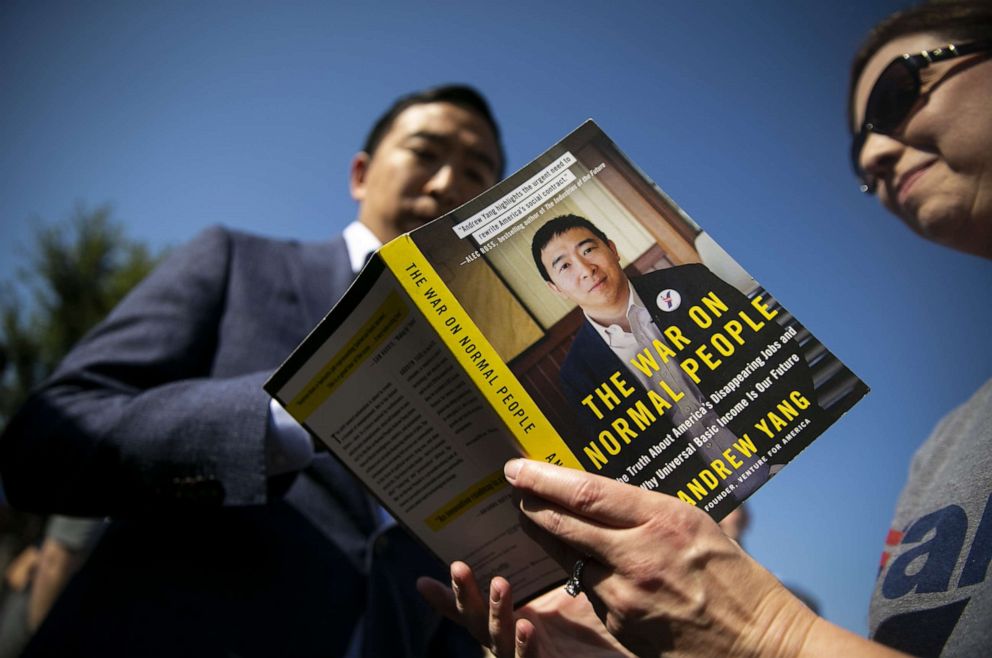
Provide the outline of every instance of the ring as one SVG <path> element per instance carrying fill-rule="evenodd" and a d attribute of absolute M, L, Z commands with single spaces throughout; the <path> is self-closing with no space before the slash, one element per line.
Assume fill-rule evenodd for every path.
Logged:
<path fill-rule="evenodd" d="M 565 583 L 564 588 L 567 594 L 572 597 L 577 597 L 582 590 L 581 577 L 585 564 L 584 559 L 578 559 L 574 564 L 571 576 Z"/>

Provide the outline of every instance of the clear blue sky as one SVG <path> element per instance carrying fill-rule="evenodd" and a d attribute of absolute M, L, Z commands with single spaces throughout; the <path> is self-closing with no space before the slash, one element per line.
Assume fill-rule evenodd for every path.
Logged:
<path fill-rule="evenodd" d="M 890 515 L 914 449 L 948 408 L 963 401 L 992 372 L 990 264 L 924 243 L 857 191 L 848 166 L 843 103 L 849 57 L 868 26 L 904 3 L 895 1 L 617 2 L 521 3 L 429 2 L 59 2 L 6 0 L 0 10 L 0 279 L 11 279 L 34 218 L 63 219 L 77 203 L 111 203 L 132 236 L 158 246 L 180 243 L 214 222 L 278 236 L 320 239 L 339 231 L 355 214 L 346 186 L 347 165 L 373 118 L 398 93 L 445 81 L 471 81 L 488 94 L 504 128 L 511 171 L 592 116 L 641 167 L 874 389 L 870 395 L 753 499 L 754 527 L 745 544 L 771 571 L 817 595 L 828 618 L 864 633 L 867 604 Z"/>

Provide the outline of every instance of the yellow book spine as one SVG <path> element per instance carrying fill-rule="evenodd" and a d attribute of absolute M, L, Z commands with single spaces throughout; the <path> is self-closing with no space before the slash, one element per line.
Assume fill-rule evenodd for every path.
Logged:
<path fill-rule="evenodd" d="M 384 246 L 379 253 L 415 304 L 516 439 L 525 455 L 583 471 L 579 462 L 527 392 L 448 288 L 410 237 L 405 234 Z"/>

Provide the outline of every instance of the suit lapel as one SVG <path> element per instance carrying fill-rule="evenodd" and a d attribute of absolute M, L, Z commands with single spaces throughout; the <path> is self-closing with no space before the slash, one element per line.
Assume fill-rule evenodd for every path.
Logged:
<path fill-rule="evenodd" d="M 350 285 L 355 276 L 352 272 L 345 242 L 342 236 L 337 236 L 329 242 L 317 243 L 301 243 L 286 264 L 294 287 L 301 302 L 301 307 L 309 326 L 315 326 L 334 306 Z"/>
<path fill-rule="evenodd" d="M 286 267 L 291 284 L 300 302 L 300 311 L 307 330 L 314 326 L 331 310 L 347 289 L 355 276 L 352 272 L 345 242 L 342 236 L 337 236 L 327 243 L 297 243 L 286 259 Z M 338 459 L 322 451 L 306 471 L 310 477 L 336 499 L 340 507 L 352 520 L 363 536 L 371 533 L 375 526 L 370 499 L 361 486 Z M 339 534 L 338 523 L 328 520 L 311 519 L 319 526 L 333 535 Z"/>

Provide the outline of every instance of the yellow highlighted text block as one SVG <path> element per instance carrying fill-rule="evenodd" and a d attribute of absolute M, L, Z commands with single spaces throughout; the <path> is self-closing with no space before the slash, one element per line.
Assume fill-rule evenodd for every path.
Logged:
<path fill-rule="evenodd" d="M 507 485 L 502 468 L 484 478 L 445 503 L 442 507 L 431 514 L 425 521 L 426 525 L 435 532 L 439 531 L 476 505 Z"/>
<path fill-rule="evenodd" d="M 398 292 L 392 291 L 384 302 L 360 328 L 356 333 L 321 369 L 288 404 L 287 411 L 300 422 L 304 421 L 346 380 L 361 366 L 363 362 L 377 350 L 399 327 L 409 313 L 409 308 L 403 301 Z"/>

